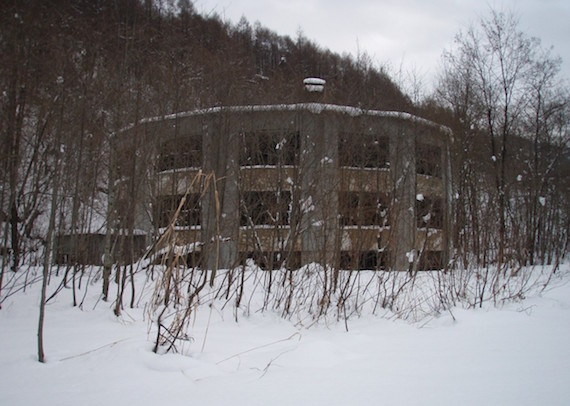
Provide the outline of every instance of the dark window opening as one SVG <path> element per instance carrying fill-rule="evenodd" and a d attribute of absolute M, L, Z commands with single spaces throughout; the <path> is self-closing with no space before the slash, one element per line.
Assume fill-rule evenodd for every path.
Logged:
<path fill-rule="evenodd" d="M 353 269 L 354 267 L 352 255 L 351 256 L 350 252 L 345 251 L 341 251 L 340 255 L 339 266 L 340 269 L 345 270 Z"/>
<path fill-rule="evenodd" d="M 285 259 L 285 268 L 289 270 L 295 270 L 301 268 L 302 263 L 302 259 L 301 252 L 299 251 L 294 251 L 289 253 Z"/>
<path fill-rule="evenodd" d="M 88 264 L 99 265 L 103 264 L 102 260 L 104 255 L 105 243 L 105 234 L 94 234 L 85 233 L 81 234 L 77 234 L 57 235 L 54 244 L 54 263 L 59 264 Z M 131 263 L 135 261 L 144 254 L 146 247 L 146 236 L 142 235 L 133 235 L 129 236 L 121 235 L 113 235 L 113 257 L 116 262 L 123 263 Z"/>
<path fill-rule="evenodd" d="M 188 253 L 186 257 L 186 263 L 187 267 L 192 268 L 200 268 L 202 261 L 202 256 L 200 251 L 195 251 Z"/>
<path fill-rule="evenodd" d="M 416 200 L 416 211 L 417 227 L 422 228 L 426 227 L 436 229 L 443 229 L 443 213 L 442 198 L 435 198 L 423 197 L 422 200 Z"/>
<path fill-rule="evenodd" d="M 366 251 L 360 254 L 359 263 L 359 269 L 364 270 L 373 270 L 377 268 L 378 262 L 378 257 L 377 252 L 373 251 Z"/>
<path fill-rule="evenodd" d="M 286 225 L 290 223 L 291 192 L 287 191 L 276 192 L 268 191 L 257 192 L 251 191 L 242 193 L 241 204 L 241 226 L 256 225 Z"/>
<path fill-rule="evenodd" d="M 422 143 L 416 143 L 416 172 L 419 174 L 442 178 L 442 167 L 441 163 L 442 159 L 442 149 L 438 146 Z"/>
<path fill-rule="evenodd" d="M 420 270 L 439 270 L 443 269 L 443 255 L 442 251 L 433 251 L 424 251 L 421 256 L 419 261 L 418 268 Z"/>
<path fill-rule="evenodd" d="M 179 214 L 175 221 L 175 226 L 196 226 L 200 225 L 201 210 L 200 203 L 200 194 L 188 194 Z M 173 219 L 183 196 L 184 195 L 170 195 L 159 197 L 155 217 L 158 227 L 165 227 L 169 226 Z"/>
<path fill-rule="evenodd" d="M 240 166 L 260 166 L 297 165 L 298 162 L 300 139 L 298 132 L 260 131 L 256 132 L 246 132 L 241 134 L 240 162 Z"/>
<path fill-rule="evenodd" d="M 340 135 L 339 150 L 339 158 L 340 166 L 364 168 L 383 168 L 388 167 L 389 159 L 389 140 L 388 136 L 378 135 L 344 133 Z"/>
<path fill-rule="evenodd" d="M 202 144 L 200 136 L 189 137 L 189 136 L 184 138 L 177 138 L 166 142 L 161 145 L 159 149 L 158 171 L 162 171 L 171 169 L 186 168 L 199 168 L 202 164 Z"/>
<path fill-rule="evenodd" d="M 354 252 L 346 251 L 341 251 L 340 255 L 339 268 L 343 270 L 379 270 L 386 269 L 389 265 L 389 256 L 387 252 L 371 251 Z"/>
<path fill-rule="evenodd" d="M 362 225 L 360 226 L 371 225 L 375 225 L 384 226 L 388 225 L 389 215 L 389 210 L 388 199 L 384 194 L 367 192 L 341 192 L 339 201 L 340 209 L 340 225 L 345 226 Z"/>

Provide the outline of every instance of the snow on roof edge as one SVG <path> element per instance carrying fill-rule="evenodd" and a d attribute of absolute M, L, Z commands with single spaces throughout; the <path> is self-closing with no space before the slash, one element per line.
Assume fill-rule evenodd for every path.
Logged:
<path fill-rule="evenodd" d="M 138 124 L 144 124 L 210 114 L 216 114 L 224 112 L 232 113 L 243 112 L 260 112 L 283 111 L 300 111 L 305 110 L 317 114 L 324 112 L 336 112 L 348 115 L 352 117 L 363 116 L 369 116 L 390 118 L 397 119 L 419 123 L 439 130 L 445 133 L 449 136 L 453 136 L 450 128 L 427 119 L 419 117 L 407 112 L 372 110 L 368 110 L 356 107 L 332 104 L 316 103 L 296 103 L 294 104 L 251 105 L 233 106 L 219 106 L 151 117 L 141 119 Z M 121 131 L 126 131 L 134 127 L 136 123 L 131 123 Z"/>

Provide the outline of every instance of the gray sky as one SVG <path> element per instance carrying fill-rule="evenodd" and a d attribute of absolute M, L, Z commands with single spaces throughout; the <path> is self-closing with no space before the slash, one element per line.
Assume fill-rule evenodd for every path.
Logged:
<path fill-rule="evenodd" d="M 528 35 L 541 38 L 543 47 L 554 47 L 553 54 L 563 57 L 562 76 L 570 81 L 570 0 L 358 0 L 194 0 L 196 11 L 205 14 L 215 12 L 225 20 L 237 23 L 243 15 L 253 25 L 257 20 L 264 26 L 282 35 L 289 35 L 294 39 L 300 29 L 308 39 L 339 54 L 349 53 L 356 57 L 359 50 L 368 54 L 378 66 L 386 66 L 395 80 L 409 80 L 413 76 L 429 87 L 432 83 L 439 64 L 443 50 L 452 47 L 454 35 L 482 16 L 488 15 L 490 6 L 497 10 L 512 11 L 521 18 L 519 28 Z"/>

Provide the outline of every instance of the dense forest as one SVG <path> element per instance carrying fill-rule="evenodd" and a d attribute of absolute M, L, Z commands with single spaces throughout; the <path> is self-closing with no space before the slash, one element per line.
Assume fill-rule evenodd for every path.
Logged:
<path fill-rule="evenodd" d="M 0 202 L 1 248 L 0 305 L 4 294 L 3 288 L 26 265 L 43 266 L 43 283 L 48 281 L 53 261 L 52 250 L 58 235 L 91 232 L 112 233 L 115 227 L 109 220 L 128 216 L 132 209 L 127 203 L 122 214 L 106 203 L 119 177 L 117 168 L 131 161 L 113 153 L 119 130 L 143 118 L 213 106 L 299 102 L 302 78 L 313 76 L 327 80 L 325 102 L 371 109 L 409 112 L 450 127 L 454 135 L 452 154 L 454 255 L 446 269 L 478 269 L 473 274 L 482 285 L 480 301 L 493 276 L 528 265 L 558 263 L 567 255 L 570 226 L 570 161 L 569 138 L 570 96 L 567 82 L 559 78 L 560 61 L 537 41 L 520 32 L 513 16 L 495 12 L 458 35 L 454 48 L 445 52 L 436 92 L 421 101 L 406 95 L 389 75 L 364 55 L 355 57 L 329 52 L 300 34 L 295 38 L 281 36 L 259 24 L 251 25 L 244 17 L 236 24 L 224 22 L 217 15 L 201 16 L 189 1 L 159 2 L 136 0 L 54 1 L 7 1 L 0 6 L 0 85 L 2 89 L 0 108 Z M 105 300 L 113 264 L 107 261 L 103 275 Z M 129 273 L 117 267 L 116 281 L 124 283 Z M 122 300 L 117 300 L 116 312 L 120 311 Z M 491 266 L 498 270 L 496 274 L 488 273 Z"/>

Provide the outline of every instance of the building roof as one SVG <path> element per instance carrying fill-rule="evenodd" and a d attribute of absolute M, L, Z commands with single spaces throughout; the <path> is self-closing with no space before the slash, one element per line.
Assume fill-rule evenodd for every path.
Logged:
<path fill-rule="evenodd" d="M 426 119 L 405 112 L 391 111 L 368 110 L 356 107 L 331 104 L 315 103 L 297 103 L 293 104 L 254 105 L 236 106 L 220 106 L 177 113 L 141 119 L 138 124 L 150 123 L 196 116 L 223 113 L 235 113 L 291 111 L 308 111 L 315 114 L 319 114 L 323 112 L 334 112 L 344 114 L 353 117 L 365 116 L 380 117 L 403 120 L 421 124 L 441 131 L 451 137 L 453 132 L 447 127 Z M 131 124 L 122 130 L 127 130 L 133 128 L 136 124 Z"/>

